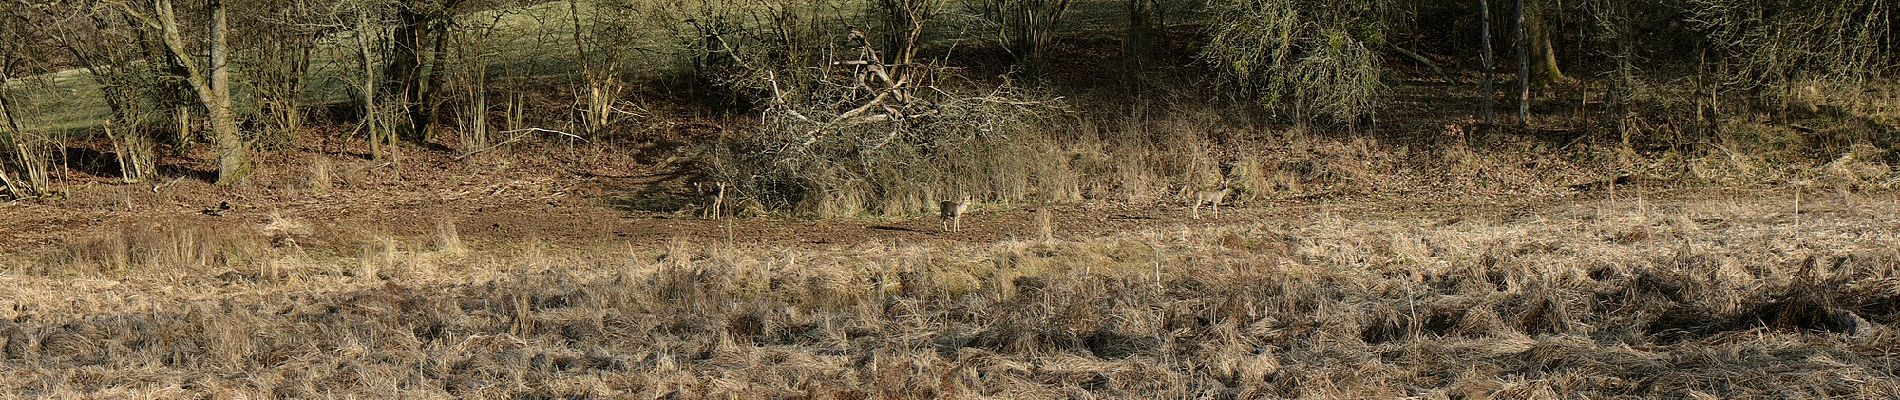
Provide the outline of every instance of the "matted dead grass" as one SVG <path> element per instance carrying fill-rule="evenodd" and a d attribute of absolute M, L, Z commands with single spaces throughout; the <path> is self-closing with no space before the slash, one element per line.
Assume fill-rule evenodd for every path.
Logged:
<path fill-rule="evenodd" d="M 1791 199 L 1595 201 L 1496 215 L 1444 216 L 1350 215 L 1322 208 L 1301 217 L 1220 227 L 1174 228 L 1052 242 L 907 245 L 867 243 L 831 248 L 789 248 L 676 240 L 661 248 L 567 247 L 531 242 L 477 246 L 459 245 L 449 224 L 430 237 L 363 236 L 360 251 L 335 252 L 264 243 L 295 220 L 248 230 L 217 229 L 193 236 L 134 229 L 71 245 L 70 251 L 9 260 L 0 274 L 0 350 L 0 397 L 41 398 L 735 398 L 1636 398 L 1892 398 L 1900 395 L 1894 367 L 1900 304 L 1900 206 L 1886 198 L 1806 199 L 1798 215 Z"/>

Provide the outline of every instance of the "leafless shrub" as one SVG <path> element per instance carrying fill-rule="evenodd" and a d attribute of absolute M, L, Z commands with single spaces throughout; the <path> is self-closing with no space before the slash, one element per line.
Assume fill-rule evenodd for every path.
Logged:
<path fill-rule="evenodd" d="M 55 163 L 54 153 L 65 144 L 60 141 L 55 141 L 56 136 L 35 135 L 8 129 L 0 139 L 0 168 L 0 184 L 4 184 L 10 197 L 15 199 L 39 197 L 53 194 L 52 182 L 53 173 L 63 165 Z"/>
<path fill-rule="evenodd" d="M 1009 105 L 966 103 L 940 106 L 938 119 L 931 121 L 914 121 L 900 128 L 883 124 L 808 135 L 805 124 L 780 125 L 780 130 L 763 132 L 729 142 L 712 162 L 716 177 L 735 182 L 735 191 L 770 208 L 787 209 L 811 215 L 842 216 L 863 214 L 910 215 L 926 212 L 937 201 L 953 197 L 959 192 L 978 194 L 984 198 L 1067 201 L 1076 199 L 1076 176 L 1063 159 L 1047 156 L 1062 153 L 1062 147 L 1044 132 L 1012 127 L 982 125 L 1021 123 L 1039 117 L 1034 113 Z"/>
<path fill-rule="evenodd" d="M 117 128 L 108 123 L 105 127 L 105 133 L 112 144 L 121 174 L 122 181 L 126 183 L 138 183 L 157 177 L 155 147 L 150 135 L 137 125 L 127 128 Z"/>
<path fill-rule="evenodd" d="M 1059 102 L 1012 88 L 972 88 L 936 62 L 916 58 L 918 39 L 939 2 L 903 2 L 910 24 L 897 33 L 841 31 L 814 22 L 833 17 L 826 5 L 765 5 L 758 8 L 734 8 L 730 3 L 704 2 L 691 31 L 680 33 L 698 48 L 691 55 L 702 72 L 761 111 L 761 120 L 755 131 L 730 137 L 709 155 L 706 167 L 717 181 L 732 182 L 735 198 L 771 209 L 821 216 L 870 215 L 913 215 L 929 211 L 936 202 L 962 192 L 1006 201 L 1038 196 L 1051 200 L 1074 199 L 1074 176 L 1059 158 L 1041 157 L 1060 148 L 1051 135 L 1034 131 L 1060 115 Z M 748 14 L 768 23 L 757 34 L 728 25 L 726 13 Z M 879 48 L 880 38 L 904 37 L 901 48 Z"/>
<path fill-rule="evenodd" d="M 1690 16 L 1688 22 L 1705 32 L 1711 45 L 1722 52 L 1726 85 L 1742 90 L 1754 90 L 1767 99 L 1785 100 L 1801 83 L 1811 80 L 1862 83 L 1891 72 L 1900 60 L 1900 53 L 1894 45 L 1900 38 L 1900 26 L 1895 26 L 1894 17 L 1900 13 L 1894 4 L 1881 1 L 1797 2 L 1757 0 L 1695 0 L 1683 4 Z"/>
<path fill-rule="evenodd" d="M 1213 5 L 1216 21 L 1203 56 L 1220 66 L 1227 74 L 1229 86 L 1271 108 L 1290 111 L 1297 122 L 1304 123 L 1320 117 L 1352 122 L 1371 114 L 1382 90 L 1380 53 L 1370 48 L 1382 42 L 1379 17 L 1386 6 L 1383 1 L 1319 2 L 1300 0 L 1237 0 L 1217 2 Z"/>
<path fill-rule="evenodd" d="M 994 28 L 1004 48 L 1016 58 L 1018 66 L 1025 68 L 1033 75 L 1040 73 L 1045 66 L 1047 53 L 1073 4 L 1074 0 L 984 0 L 967 3 L 967 7 L 983 21 Z"/>
<path fill-rule="evenodd" d="M 452 58 L 453 72 L 447 74 L 453 89 L 447 91 L 454 104 L 453 110 L 456 115 L 456 136 L 459 151 L 465 156 L 493 149 L 504 144 L 495 137 L 496 127 L 491 125 L 492 107 L 489 101 L 491 94 L 489 79 L 490 72 L 489 43 L 492 34 L 506 14 L 498 12 L 484 23 L 462 29 L 453 36 Z"/>

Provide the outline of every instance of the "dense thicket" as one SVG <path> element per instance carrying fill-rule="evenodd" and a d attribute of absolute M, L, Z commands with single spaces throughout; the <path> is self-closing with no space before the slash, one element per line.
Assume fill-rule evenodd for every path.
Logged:
<path fill-rule="evenodd" d="M 1400 71 L 1428 71 L 1428 78 L 1502 89 L 1497 107 L 1516 107 L 1528 124 L 1529 103 L 1553 86 L 1579 81 L 1622 109 L 1652 110 L 1667 85 L 1692 86 L 1696 118 L 1720 118 L 1726 98 L 1761 109 L 1785 108 L 1803 95 L 1884 83 L 1900 61 L 1900 13 L 1887 1 L 1703 0 L 1660 2 L 1625 0 L 1508 0 L 1451 2 L 1268 0 L 893 0 L 861 1 L 699 0 L 433 1 L 329 0 L 26 0 L 0 4 L 0 72 L 13 79 L 0 92 L 0 136 L 6 143 L 0 174 L 13 197 L 35 196 L 45 190 L 33 177 L 47 147 L 61 147 L 53 131 L 95 131 L 114 138 L 128 182 L 145 178 L 152 157 L 189 155 L 194 143 L 211 143 L 219 160 L 219 182 L 237 183 L 250 168 L 249 151 L 290 144 L 313 114 L 344 126 L 341 137 L 368 142 L 371 155 L 394 162 L 403 143 L 447 144 L 465 153 L 485 151 L 542 131 L 570 139 L 612 142 L 643 103 L 635 93 L 666 92 L 721 113 L 760 114 L 764 142 L 726 143 L 727 151 L 805 152 L 809 168 L 915 162 L 1000 123 L 985 118 L 1032 111 L 1062 93 L 1044 86 L 1066 66 L 1116 64 L 1128 75 L 1085 82 L 1140 90 L 1144 76 L 1186 66 L 1213 70 L 1222 77 L 1218 99 L 1238 100 L 1263 121 L 1355 127 L 1374 121 Z M 18 97 L 59 86 L 51 76 L 78 68 L 98 84 L 87 88 L 106 105 L 105 115 L 54 124 L 21 124 Z M 1119 52 L 1063 52 L 1063 43 L 1104 33 L 1124 43 Z M 836 181 L 903 191 L 866 181 L 873 171 L 839 174 Z M 1001 83 L 982 74 L 997 61 L 996 50 L 1006 54 Z M 807 191 L 820 194 L 835 187 L 806 181 Z M 766 176 L 751 168 L 722 175 Z M 804 194 L 770 201 L 789 206 Z M 923 193 L 905 205 L 946 194 Z"/>

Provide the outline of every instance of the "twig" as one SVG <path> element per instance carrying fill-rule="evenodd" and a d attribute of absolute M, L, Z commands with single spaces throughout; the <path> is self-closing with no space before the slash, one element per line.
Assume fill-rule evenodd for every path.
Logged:
<path fill-rule="evenodd" d="M 991 96 L 987 97 L 977 97 L 969 98 L 969 100 L 991 103 L 1021 106 L 1038 106 L 1047 104 L 1049 102 L 1041 101 L 1035 101 L 1013 100 Z M 1058 97 L 1054 100 L 1058 101 L 1063 98 Z"/>
<path fill-rule="evenodd" d="M 461 155 L 454 157 L 455 160 L 461 160 L 474 155 L 491 150 L 502 147 L 517 141 L 522 137 L 520 136 L 513 136 L 508 139 L 498 143 L 479 149 L 467 152 Z"/>
<path fill-rule="evenodd" d="M 588 141 L 584 138 L 567 132 L 541 128 L 525 128 L 521 129 L 511 130 L 499 132 L 505 134 L 509 134 L 527 132 L 540 132 L 553 133 L 566 136 L 583 141 Z"/>
<path fill-rule="evenodd" d="M 1396 45 L 1391 45 L 1388 47 L 1400 54 L 1404 55 L 1424 65 L 1433 71 L 1437 75 L 1449 83 L 1456 81 L 1437 64 L 1417 53 L 1405 49 Z"/>

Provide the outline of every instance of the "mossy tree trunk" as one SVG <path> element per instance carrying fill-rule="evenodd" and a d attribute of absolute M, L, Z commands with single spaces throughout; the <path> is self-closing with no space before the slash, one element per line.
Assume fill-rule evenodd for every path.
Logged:
<path fill-rule="evenodd" d="M 1555 42 L 1558 27 L 1551 22 L 1560 18 L 1560 10 L 1541 1 L 1532 0 L 1525 21 L 1530 42 L 1532 83 L 1540 87 L 1567 80 L 1560 66 L 1555 49 Z"/>

